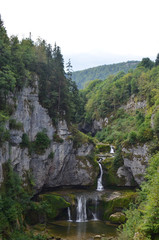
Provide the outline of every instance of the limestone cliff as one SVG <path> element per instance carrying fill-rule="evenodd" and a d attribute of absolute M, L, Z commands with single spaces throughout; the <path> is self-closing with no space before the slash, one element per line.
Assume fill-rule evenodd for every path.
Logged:
<path fill-rule="evenodd" d="M 144 175 L 146 168 L 148 164 L 148 161 L 150 157 L 148 146 L 148 144 L 139 145 L 138 143 L 138 145 L 129 147 L 127 148 L 123 147 L 122 152 L 124 163 L 124 165 L 118 169 L 117 174 L 120 179 L 121 177 L 125 178 L 125 186 L 130 186 L 135 184 L 134 181 L 139 185 L 141 184 L 144 179 Z"/>
<path fill-rule="evenodd" d="M 23 126 L 21 130 L 10 129 L 10 141 L 4 143 L 0 150 L 0 183 L 3 179 L 3 175 L 2 164 L 10 159 L 14 169 L 16 171 L 22 176 L 27 171 L 31 171 L 35 182 L 35 187 L 38 192 L 45 186 L 46 187 L 70 186 L 77 185 L 84 186 L 93 185 L 98 173 L 98 168 L 96 168 L 88 156 L 92 153 L 94 147 L 93 144 L 86 143 L 82 146 L 75 149 L 73 146 L 73 141 L 70 136 L 72 136 L 65 121 L 59 121 L 58 126 L 55 128 L 46 110 L 40 105 L 38 95 L 38 87 L 36 83 L 34 88 L 24 88 L 22 92 L 19 93 L 16 102 L 16 110 L 12 116 L 17 122 L 21 122 Z M 21 148 L 20 144 L 22 141 L 22 137 L 25 132 L 29 138 L 30 143 L 35 140 L 37 133 L 43 131 L 44 129 L 50 140 L 50 145 L 43 154 L 38 154 L 34 152 L 29 152 L 28 148 Z M 54 137 L 55 132 L 62 141 L 58 143 Z M 79 159 L 80 156 L 84 156 L 84 158 Z M 7 128 L 9 128 L 9 124 L 7 124 Z M 52 153 L 52 157 L 50 157 L 50 153 Z"/>

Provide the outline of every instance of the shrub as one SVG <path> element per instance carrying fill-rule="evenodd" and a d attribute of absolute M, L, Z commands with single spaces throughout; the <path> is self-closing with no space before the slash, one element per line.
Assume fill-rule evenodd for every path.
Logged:
<path fill-rule="evenodd" d="M 54 133 L 53 138 L 54 141 L 58 143 L 63 143 L 64 140 L 56 133 Z"/>
<path fill-rule="evenodd" d="M 116 170 L 124 164 L 122 154 L 122 149 L 120 145 L 118 145 L 117 148 L 116 152 L 115 150 L 115 155 L 113 163 L 113 168 Z"/>
<path fill-rule="evenodd" d="M 9 121 L 9 125 L 10 129 L 22 130 L 23 128 L 23 124 L 20 122 L 16 122 L 16 119 L 10 119 Z"/>
<path fill-rule="evenodd" d="M 50 152 L 50 154 L 48 156 L 49 159 L 53 159 L 54 157 L 54 152 Z"/>
<path fill-rule="evenodd" d="M 22 135 L 22 143 L 21 141 L 20 146 L 23 148 L 28 147 L 28 149 L 30 144 L 28 135 L 25 133 Z"/>
<path fill-rule="evenodd" d="M 7 129 L 6 130 L 4 126 L 0 126 L 0 147 L 4 142 L 9 140 L 10 134 L 8 130 Z"/>
<path fill-rule="evenodd" d="M 157 111 L 154 118 L 154 130 L 158 138 L 159 138 L 159 111 Z"/>
<path fill-rule="evenodd" d="M 139 130 L 138 136 L 138 140 L 143 143 L 147 142 L 148 141 L 152 140 L 153 136 L 153 130 L 152 129 L 148 127 L 143 125 Z"/>
<path fill-rule="evenodd" d="M 134 144 L 136 143 L 137 139 L 137 133 L 135 131 L 131 131 L 128 136 L 128 139 L 129 143 Z"/>
<path fill-rule="evenodd" d="M 34 146 L 35 152 L 39 154 L 43 154 L 47 148 L 48 148 L 50 144 L 50 140 L 46 133 L 43 131 L 42 132 L 38 132 L 36 136 L 36 141 L 35 139 Z"/>

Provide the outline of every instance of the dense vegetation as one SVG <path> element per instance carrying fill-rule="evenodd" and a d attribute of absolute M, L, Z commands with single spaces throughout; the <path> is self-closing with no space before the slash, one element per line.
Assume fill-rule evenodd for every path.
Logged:
<path fill-rule="evenodd" d="M 132 145 L 140 144 L 141 146 L 146 142 L 149 146 L 149 152 L 152 156 L 149 162 L 149 166 L 147 170 L 146 181 L 142 184 L 135 204 L 131 205 L 129 210 L 126 211 L 126 215 L 127 221 L 120 230 L 119 239 L 132 240 L 158 239 L 159 235 L 159 230 L 158 211 L 159 205 L 158 201 L 159 187 L 159 176 L 158 172 L 159 162 L 159 84 L 159 64 L 158 59 L 159 55 L 157 55 L 156 61 L 152 62 L 149 58 L 144 58 L 137 67 L 136 69 L 126 74 L 121 72 L 114 76 L 109 76 L 105 81 L 97 80 L 92 81 L 84 90 L 81 90 L 81 95 L 83 95 L 83 120 L 87 125 L 92 125 L 93 121 L 96 120 L 107 117 L 108 121 L 101 131 L 96 133 L 96 138 L 100 141 L 114 144 L 117 148 L 112 165 L 114 176 L 118 168 L 123 165 L 122 150 L 123 146 L 131 148 Z"/>
<path fill-rule="evenodd" d="M 30 39 L 22 39 L 22 41 L 18 40 L 17 36 L 8 37 L 2 20 L 0 18 L 0 53 L 1 51 L 0 60 L 0 120 L 2 121 L 14 111 L 16 105 L 9 103 L 9 96 L 16 97 L 17 92 L 24 88 L 22 87 L 28 86 L 35 87 L 35 81 L 38 80 L 39 88 L 39 98 L 42 105 L 48 109 L 51 118 L 55 123 L 60 118 L 64 118 L 68 121 L 75 121 L 78 113 L 79 93 L 76 84 L 71 80 L 72 70 L 71 62 L 69 61 L 67 65 L 67 72 L 65 74 L 63 57 L 61 53 L 60 47 L 55 44 L 54 48 L 49 44 L 47 44 L 45 40 L 39 39 L 35 43 Z M 1 138 L 5 138 L 3 135 Z"/>
<path fill-rule="evenodd" d="M 158 153 L 152 157 L 149 161 L 149 167 L 147 168 L 146 181 L 141 185 L 141 189 L 138 194 L 139 195 L 136 201 L 136 204 L 131 205 L 130 209 L 125 212 L 128 220 L 127 221 L 123 226 L 123 228 L 120 232 L 118 240 L 134 240 L 132 239 L 141 240 L 155 239 L 157 240 L 159 237 L 159 182 L 159 170 L 158 172 L 159 164 L 159 153 Z"/>
<path fill-rule="evenodd" d="M 109 75 L 113 75 L 119 73 L 117 72 L 123 71 L 126 73 L 131 69 L 135 69 L 139 62 L 137 61 L 127 61 L 129 62 L 116 63 L 118 64 L 104 65 L 87 69 L 80 71 L 73 72 L 72 77 L 73 81 L 75 81 L 79 89 L 83 89 L 90 81 L 97 79 L 105 80 Z"/>
<path fill-rule="evenodd" d="M 123 142 L 131 144 L 135 144 L 136 141 L 143 143 L 152 139 L 154 135 L 158 133 L 158 121 L 157 123 L 158 115 L 158 100 L 159 78 L 159 67 L 157 66 L 152 67 L 153 61 L 149 60 L 151 65 L 145 66 L 145 58 L 136 69 L 126 74 L 121 72 L 114 76 L 109 76 L 105 81 L 97 80 L 92 81 L 83 91 L 82 89 L 80 93 L 83 97 L 83 120 L 89 124 L 96 120 L 107 117 L 109 120 L 103 130 L 97 133 L 96 137 L 101 141 L 117 144 Z M 155 123 L 152 129 L 151 119 L 152 113 L 156 116 L 154 119 Z M 127 102 L 129 106 L 126 106 Z"/>

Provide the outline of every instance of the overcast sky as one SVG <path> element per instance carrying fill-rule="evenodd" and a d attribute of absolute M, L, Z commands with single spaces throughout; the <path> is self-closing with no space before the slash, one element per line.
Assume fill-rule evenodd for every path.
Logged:
<path fill-rule="evenodd" d="M 9 35 L 17 35 L 20 39 L 24 37 L 29 37 L 29 32 L 31 32 L 33 41 L 40 37 L 52 45 L 56 42 L 61 48 L 62 53 L 66 63 L 70 57 L 74 70 L 78 70 L 100 65 L 120 62 L 130 60 L 140 60 L 144 57 L 148 57 L 155 61 L 156 56 L 159 51 L 159 19 L 158 15 L 159 7 L 159 0 L 0 0 L 0 12 L 6 28 Z"/>

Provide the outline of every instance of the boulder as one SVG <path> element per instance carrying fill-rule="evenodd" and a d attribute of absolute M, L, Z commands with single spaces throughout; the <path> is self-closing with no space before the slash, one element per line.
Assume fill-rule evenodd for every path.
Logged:
<path fill-rule="evenodd" d="M 111 223 L 115 223 L 120 224 L 125 222 L 126 221 L 126 217 L 124 213 L 118 212 L 115 213 L 111 215 L 110 215 L 109 219 Z"/>

